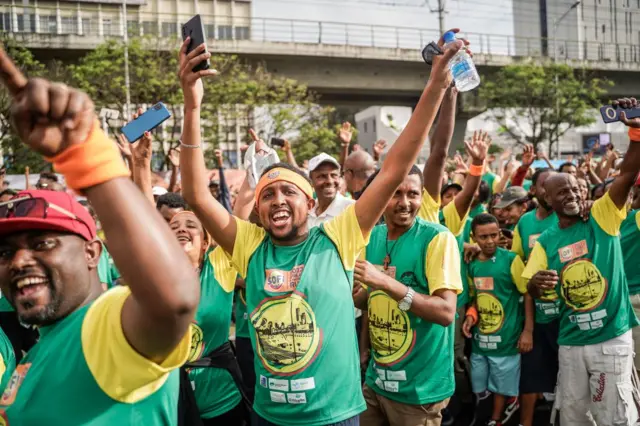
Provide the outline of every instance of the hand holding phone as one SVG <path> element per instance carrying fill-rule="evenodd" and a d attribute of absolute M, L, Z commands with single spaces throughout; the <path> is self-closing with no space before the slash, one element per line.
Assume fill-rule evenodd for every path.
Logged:
<path fill-rule="evenodd" d="M 627 119 L 631 119 L 640 117 L 640 107 L 624 108 L 618 106 L 610 105 L 606 105 L 600 108 L 600 112 L 603 119 L 604 123 L 611 123 L 615 122 L 620 121 L 620 112 L 624 111 Z"/>
<path fill-rule="evenodd" d="M 283 147 L 284 147 L 285 143 L 285 140 L 280 138 L 272 138 L 270 142 L 272 146 Z"/>
<path fill-rule="evenodd" d="M 206 37 L 202 20 L 200 15 L 198 13 L 182 26 L 182 39 L 184 42 L 189 36 L 190 40 L 186 53 L 187 55 L 202 44 L 205 44 L 205 52 L 209 52 L 206 48 Z M 195 72 L 210 69 L 210 60 L 206 59 L 201 62 L 192 69 Z"/>
<path fill-rule="evenodd" d="M 129 142 L 132 143 L 142 138 L 145 132 L 153 130 L 166 120 L 172 116 L 163 103 L 160 102 L 150 108 L 138 117 L 121 128 L 121 131 Z"/>

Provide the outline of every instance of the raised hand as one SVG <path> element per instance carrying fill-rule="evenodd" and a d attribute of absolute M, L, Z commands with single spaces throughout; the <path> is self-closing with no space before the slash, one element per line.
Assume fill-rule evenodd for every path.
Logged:
<path fill-rule="evenodd" d="M 153 140 L 152 136 L 150 132 L 146 131 L 143 135 L 141 139 L 131 144 L 131 151 L 133 160 L 137 163 L 148 164 L 151 162 L 152 152 L 152 144 Z M 136 113 L 132 114 L 132 120 L 137 119 L 143 112 L 142 108 L 139 108 Z"/>
<path fill-rule="evenodd" d="M 382 139 L 379 139 L 373 146 L 374 159 L 380 159 L 387 145 L 386 141 Z"/>
<path fill-rule="evenodd" d="M 131 149 L 131 145 L 128 141 L 124 135 L 124 134 L 120 133 L 119 135 L 118 133 L 116 140 L 118 147 L 120 150 L 122 154 L 126 159 L 130 160 L 134 157 L 133 156 Z"/>
<path fill-rule="evenodd" d="M 289 141 L 288 140 L 284 140 L 284 142 L 281 149 L 282 149 L 283 152 L 287 153 L 291 151 L 291 146 Z"/>
<path fill-rule="evenodd" d="M 530 167 L 531 165 L 534 161 L 536 156 L 535 157 L 534 146 L 531 144 L 526 144 L 523 151 L 522 158 L 522 166 Z"/>
<path fill-rule="evenodd" d="M 453 160 L 455 165 L 455 173 L 465 174 L 468 173 L 468 168 L 462 157 L 459 153 L 455 153 Z M 468 142 L 465 142 L 465 146 L 466 146 Z"/>
<path fill-rule="evenodd" d="M 84 93 L 60 83 L 53 83 L 43 79 L 27 79 L 15 65 L 4 50 L 0 48 L 0 76 L 12 99 L 11 114 L 13 125 L 20 139 L 33 150 L 46 157 L 52 157 L 62 152 L 71 145 L 83 143 L 88 139 L 96 120 L 93 101 Z"/>
<path fill-rule="evenodd" d="M 611 103 L 615 107 L 619 106 L 624 109 L 633 108 L 638 108 L 638 101 L 634 98 L 621 98 Z M 624 123 L 626 126 L 634 128 L 640 128 L 640 118 L 627 119 L 625 112 L 620 112 L 620 121 Z"/>
<path fill-rule="evenodd" d="M 512 152 L 511 148 L 506 148 L 500 155 L 500 159 L 503 161 L 508 160 L 512 154 Z"/>
<path fill-rule="evenodd" d="M 438 42 L 438 46 L 445 51 L 442 55 L 435 55 L 433 58 L 433 64 L 432 66 L 429 81 L 439 85 L 444 88 L 450 87 L 453 79 L 449 70 L 449 62 L 460 49 L 469 45 L 468 41 L 464 39 L 459 39 L 455 45 L 449 48 L 444 49 L 444 39 L 441 37 Z M 460 31 L 457 27 L 448 31 L 456 33 Z M 467 49 L 468 53 L 472 55 L 471 51 Z"/>
<path fill-rule="evenodd" d="M 342 147 L 343 146 L 348 146 L 352 140 L 353 132 L 351 129 L 351 123 L 347 122 L 344 122 L 338 133 L 338 136 L 341 142 Z"/>
<path fill-rule="evenodd" d="M 215 156 L 219 167 L 222 168 L 224 163 L 223 161 L 223 157 L 222 150 L 218 149 L 216 149 L 215 148 L 214 153 Z"/>
<path fill-rule="evenodd" d="M 173 168 L 178 168 L 179 166 L 180 154 L 180 148 L 178 147 L 179 148 L 174 148 L 170 149 L 168 156 L 167 154 L 167 159 L 170 164 L 171 164 Z"/>
<path fill-rule="evenodd" d="M 487 132 L 475 131 L 472 138 L 471 142 L 467 141 L 464 142 L 466 151 L 469 156 L 474 160 L 481 163 L 484 162 L 488 152 L 489 147 L 491 144 L 491 139 Z"/>
<path fill-rule="evenodd" d="M 208 77 L 218 74 L 215 69 L 210 69 L 193 72 L 193 68 L 201 62 L 211 57 L 210 53 L 205 51 L 206 47 L 203 43 L 187 55 L 186 51 L 191 40 L 188 36 L 180 48 L 179 57 L 179 78 L 184 97 L 184 105 L 185 109 L 199 109 L 201 105 L 204 94 L 204 88 L 201 78 Z"/>
<path fill-rule="evenodd" d="M 252 140 L 255 145 L 255 152 L 256 154 L 261 153 L 266 153 L 267 151 L 267 146 L 265 142 L 258 136 L 254 129 L 249 129 L 249 134 Z"/>

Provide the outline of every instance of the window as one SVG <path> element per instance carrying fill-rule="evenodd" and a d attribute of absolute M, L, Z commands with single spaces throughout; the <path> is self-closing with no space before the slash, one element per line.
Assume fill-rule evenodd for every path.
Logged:
<path fill-rule="evenodd" d="M 81 27 L 81 34 L 83 35 L 87 35 L 92 33 L 92 29 L 91 22 L 90 18 L 82 18 Z"/>
<path fill-rule="evenodd" d="M 115 31 L 115 27 L 112 24 L 112 23 L 111 19 L 103 19 L 102 23 L 103 27 L 103 35 L 107 36 L 112 35 L 112 31 Z"/>
<path fill-rule="evenodd" d="M 36 24 L 35 20 L 36 18 L 34 14 L 28 14 L 26 15 L 20 14 L 17 15 L 18 27 L 18 31 L 25 32 L 31 32 L 31 33 L 35 32 L 35 28 Z"/>
<path fill-rule="evenodd" d="M 602 27 L 602 34 L 605 34 L 606 30 L 606 24 L 603 24 Z"/>
<path fill-rule="evenodd" d="M 224 40 L 228 40 L 232 39 L 232 27 L 228 25 L 220 25 L 222 26 L 218 26 L 218 39 Z"/>
<path fill-rule="evenodd" d="M 11 13 L 0 13 L 0 29 L 3 31 L 11 31 Z"/>
<path fill-rule="evenodd" d="M 158 23 L 153 21 L 146 21 L 142 23 L 143 30 L 143 34 L 146 35 L 157 35 L 158 33 Z"/>
<path fill-rule="evenodd" d="M 364 133 L 368 133 L 368 129 L 367 122 L 365 122 L 364 125 Z"/>
<path fill-rule="evenodd" d="M 127 26 L 128 36 L 131 37 L 139 37 L 140 35 L 140 25 L 138 21 L 127 21 Z"/>
<path fill-rule="evenodd" d="M 249 38 L 249 28 L 247 27 L 235 27 L 235 39 L 238 40 L 248 40 Z"/>
<path fill-rule="evenodd" d="M 204 28 L 206 37 L 210 39 L 215 39 L 215 25 L 211 24 L 204 24 Z"/>
<path fill-rule="evenodd" d="M 42 16 L 41 14 L 40 19 L 40 32 L 45 33 L 57 33 L 57 25 L 56 16 Z"/>
<path fill-rule="evenodd" d="M 165 37 L 173 37 L 177 36 L 178 32 L 177 31 L 177 23 L 167 22 L 162 22 L 162 36 Z"/>
<path fill-rule="evenodd" d="M 376 121 L 375 117 L 372 121 L 372 131 L 375 135 L 376 131 Z"/>
<path fill-rule="evenodd" d="M 73 34 L 77 33 L 77 18 L 72 16 L 65 16 L 61 17 L 61 33 L 64 34 Z"/>

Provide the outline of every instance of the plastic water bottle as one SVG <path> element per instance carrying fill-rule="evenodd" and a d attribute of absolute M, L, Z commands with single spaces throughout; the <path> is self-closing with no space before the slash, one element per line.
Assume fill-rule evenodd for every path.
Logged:
<path fill-rule="evenodd" d="M 459 92 L 464 92 L 469 91 L 477 87 L 480 83 L 480 78 L 475 66 L 470 55 L 463 48 L 450 60 L 449 67 L 456 87 Z M 455 44 L 456 40 L 455 33 L 449 31 L 444 34 L 443 37 L 445 43 L 444 47 L 445 49 L 451 44 Z"/>

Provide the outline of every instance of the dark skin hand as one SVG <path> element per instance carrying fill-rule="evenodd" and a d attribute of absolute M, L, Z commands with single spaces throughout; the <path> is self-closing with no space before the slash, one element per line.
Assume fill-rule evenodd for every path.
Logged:
<path fill-rule="evenodd" d="M 109 243 L 109 249 L 132 293 L 125 303 L 122 313 L 123 332 L 133 348 L 150 360 L 161 362 L 172 352 L 188 330 L 199 301 L 199 279 L 184 252 L 166 224 L 129 178 L 122 177 L 85 189 L 85 194 L 96 212 Z M 85 143 L 91 134 L 96 120 L 93 103 L 86 94 L 66 86 L 41 79 L 26 79 L 1 49 L 0 52 L 0 71 L 4 84 L 12 97 L 12 117 L 20 138 L 32 150 L 44 156 L 53 157 L 73 145 Z"/>
<path fill-rule="evenodd" d="M 631 142 L 620 166 L 620 173 L 613 182 L 608 192 L 611 199 L 620 210 L 624 206 L 628 199 L 629 193 L 635 182 L 640 166 L 640 141 L 631 141 Z M 626 109 L 638 107 L 638 101 L 634 98 L 621 98 L 611 104 L 615 107 L 619 106 Z M 640 128 L 640 118 L 627 119 L 623 111 L 620 115 L 620 121 L 630 128 Z"/>
<path fill-rule="evenodd" d="M 549 291 L 554 290 L 559 280 L 558 273 L 554 270 L 541 270 L 536 273 L 529 281 L 527 285 L 527 289 L 529 293 L 532 297 L 536 299 L 540 299 L 542 295 L 545 291 Z"/>

